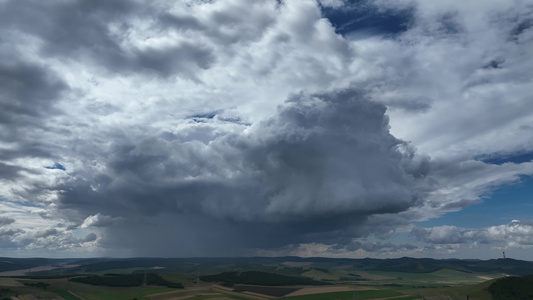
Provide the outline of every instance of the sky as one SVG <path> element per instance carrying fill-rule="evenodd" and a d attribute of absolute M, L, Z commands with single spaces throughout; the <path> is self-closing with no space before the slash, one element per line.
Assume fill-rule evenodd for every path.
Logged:
<path fill-rule="evenodd" d="M 0 256 L 27 257 L 115 257 L 282 256 L 286 255 L 363 258 L 416 257 L 493 259 L 503 256 L 533 261 L 533 2 L 529 0 L 367 0 L 353 1 L 331 0 L 223 0 L 145 1 L 123 0 L 0 0 Z"/>

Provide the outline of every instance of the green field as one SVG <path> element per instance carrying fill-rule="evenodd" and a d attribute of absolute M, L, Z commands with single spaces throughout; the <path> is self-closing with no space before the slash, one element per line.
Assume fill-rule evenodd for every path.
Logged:
<path fill-rule="evenodd" d="M 131 300 L 135 298 L 140 299 L 148 299 L 144 296 L 148 295 L 173 291 L 174 289 L 165 288 L 149 287 L 141 287 L 137 288 L 123 288 L 100 290 L 90 291 L 86 291 L 75 293 L 88 300 Z"/>
<path fill-rule="evenodd" d="M 374 271 L 368 271 L 369 274 L 381 276 L 393 277 L 395 279 L 385 279 L 371 282 L 374 283 L 380 282 L 383 284 L 400 284 L 409 288 L 417 288 L 438 287 L 460 285 L 468 284 L 469 285 L 483 282 L 485 280 L 478 277 L 479 274 L 468 273 L 447 269 L 443 269 L 429 273 L 408 273 L 396 272 Z"/>
<path fill-rule="evenodd" d="M 134 268 L 115 269 L 108 269 L 100 271 L 94 272 L 92 272 L 92 274 L 97 275 L 103 275 L 107 273 L 124 274 L 130 274 L 136 271 L 143 271 L 147 268 L 136 267 L 132 267 Z"/>
<path fill-rule="evenodd" d="M 49 285 L 48 289 L 38 289 L 34 287 L 20 286 L 9 288 L 10 296 L 18 295 L 31 294 L 42 299 L 53 299 L 59 296 L 66 300 L 130 300 L 134 299 L 159 300 L 172 299 L 172 297 L 188 297 L 187 299 L 195 300 L 216 298 L 237 299 L 258 299 L 244 292 L 238 292 L 239 288 L 235 290 L 219 287 L 215 284 L 202 283 L 199 287 L 195 285 L 189 286 L 184 289 L 176 289 L 154 286 L 119 288 L 103 287 L 71 282 L 66 279 L 41 279 Z M 403 283 L 394 286 L 385 286 L 377 280 L 364 286 L 358 285 L 344 286 L 348 288 L 360 289 L 364 288 L 369 289 L 375 288 L 375 290 L 365 290 L 318 293 L 309 295 L 293 296 L 286 296 L 279 299 L 298 300 L 306 299 L 313 300 L 375 299 L 390 298 L 390 300 L 410 300 L 444 296 L 453 299 L 466 299 L 466 295 L 470 295 L 470 300 L 492 299 L 486 289 L 493 281 L 487 281 L 479 284 L 459 285 L 443 287 L 444 283 L 453 280 L 454 272 L 441 271 L 428 274 L 408 274 L 394 273 L 402 278 L 395 281 Z M 268 295 L 271 289 L 281 289 L 273 287 L 249 286 L 246 290 L 262 294 L 265 299 L 275 299 L 280 296 Z M 431 287 L 425 282 L 430 278 L 437 287 Z M 180 275 L 168 275 L 167 278 L 178 279 Z M 161 295 L 150 297 L 146 296 L 155 294 Z M 438 278 L 444 280 L 439 283 Z M 295 291 L 299 287 L 293 287 Z M 171 294 L 160 294 L 170 292 Z M 416 280 L 421 280 L 417 284 Z M 460 278 L 456 280 L 464 280 Z"/>
<path fill-rule="evenodd" d="M 405 292 L 417 293 L 425 297 L 439 297 L 444 295 L 454 300 L 464 300 L 468 295 L 470 300 L 491 300 L 493 299 L 489 292 L 486 290 L 494 280 L 490 280 L 479 284 L 472 285 L 458 286 L 445 288 L 423 289 L 419 289 L 407 291 Z"/>

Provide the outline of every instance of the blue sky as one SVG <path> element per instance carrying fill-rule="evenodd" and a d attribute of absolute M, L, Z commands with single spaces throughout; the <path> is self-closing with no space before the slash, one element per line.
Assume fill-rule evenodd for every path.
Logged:
<path fill-rule="evenodd" d="M 473 228 L 481 228 L 490 226 L 496 223 L 499 224 L 509 223 L 513 220 L 527 220 L 533 213 L 533 178 L 529 176 L 524 176 L 519 181 L 498 188 L 483 198 L 482 202 L 465 208 L 459 211 L 447 213 L 439 218 L 433 219 L 419 223 L 419 226 L 429 227 L 430 226 L 437 226 L 451 224 L 462 227 Z"/>
<path fill-rule="evenodd" d="M 10 42 L 0 44 L 0 169 L 0 249 L 5 256 L 29 257 L 138 256 L 208 256 L 287 255 L 341 257 L 376 257 L 495 258 L 504 250 L 515 258 L 533 260 L 532 179 L 533 171 L 533 74 L 533 9 L 528 1 L 467 1 L 304 0 L 300 1 L 190 0 L 171 3 L 164 1 L 30 1 L 0 0 L 0 39 Z"/>

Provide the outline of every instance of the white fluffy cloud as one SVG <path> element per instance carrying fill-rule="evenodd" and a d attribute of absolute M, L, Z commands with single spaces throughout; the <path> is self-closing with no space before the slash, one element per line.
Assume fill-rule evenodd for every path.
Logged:
<path fill-rule="evenodd" d="M 434 244 L 457 244 L 474 243 L 487 244 L 491 246 L 505 249 L 522 248 L 533 248 L 533 221 L 522 221 L 514 220 L 508 224 L 487 227 L 478 229 L 474 228 L 462 228 L 448 225 L 429 228 L 414 228 L 411 233 L 418 238 L 426 242 Z"/>
<path fill-rule="evenodd" d="M 115 218 L 98 213 L 94 215 L 92 215 L 87 217 L 80 226 L 81 228 L 94 227 L 112 226 L 114 223 L 120 220 L 119 218 Z"/>
<path fill-rule="evenodd" d="M 530 21 L 533 13 L 530 5 L 523 1 L 511 2 L 492 1 L 488 2 L 468 1 L 441 1 L 434 3 L 420 1 L 416 3 L 416 18 L 414 26 L 400 38 L 401 43 L 388 43 L 388 47 L 377 47 L 392 75 L 387 78 L 390 84 L 384 86 L 377 92 L 378 98 L 385 101 L 392 108 L 390 112 L 393 135 L 414 142 L 419 150 L 429 153 L 434 157 L 460 155 L 472 156 L 495 152 L 509 152 L 530 151 L 533 140 L 528 130 L 533 122 L 532 106 L 529 100 L 532 96 L 530 86 L 532 78 L 529 70 L 533 65 L 528 49 L 533 43 Z M 411 113 L 410 107 L 423 111 L 423 113 Z M 399 110 L 394 107 L 404 107 L 408 109 Z"/>

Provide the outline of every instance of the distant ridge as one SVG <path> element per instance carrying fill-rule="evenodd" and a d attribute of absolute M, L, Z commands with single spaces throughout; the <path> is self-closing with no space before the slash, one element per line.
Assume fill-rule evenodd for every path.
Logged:
<path fill-rule="evenodd" d="M 142 270 L 150 269 L 150 273 L 170 273 L 174 272 L 206 275 L 218 273 L 222 271 L 259 271 L 286 274 L 287 272 L 297 274 L 302 267 L 299 263 L 303 263 L 309 267 L 319 267 L 323 266 L 334 267 L 350 266 L 359 270 L 417 273 L 428 273 L 437 271 L 441 269 L 449 269 L 467 273 L 480 272 L 491 272 L 512 275 L 522 275 L 533 274 L 533 262 L 513 259 L 509 258 L 503 259 L 479 260 L 475 259 L 448 259 L 414 258 L 407 257 L 387 259 L 366 258 L 362 259 L 334 258 L 315 257 L 307 258 L 292 256 L 276 257 L 192 258 L 103 258 L 73 259 L 21 258 L 0 257 L 0 272 L 19 270 L 24 270 L 33 275 L 54 275 L 85 274 L 117 269 Z M 37 272 L 30 270 L 42 266 L 52 266 L 56 269 Z M 64 269 L 63 265 L 71 265 Z M 284 266 L 282 269 L 275 266 Z"/>

